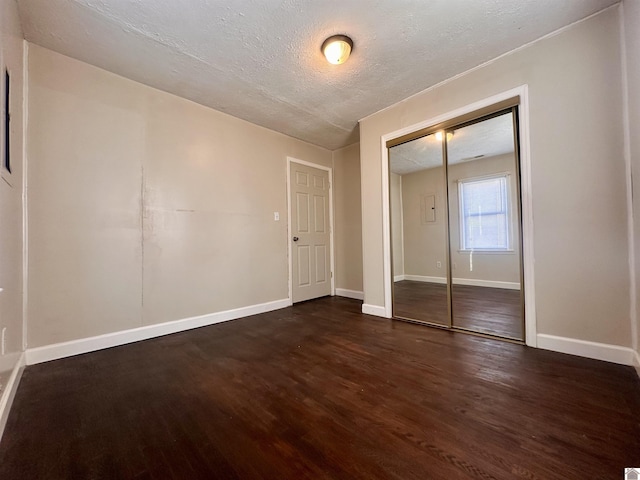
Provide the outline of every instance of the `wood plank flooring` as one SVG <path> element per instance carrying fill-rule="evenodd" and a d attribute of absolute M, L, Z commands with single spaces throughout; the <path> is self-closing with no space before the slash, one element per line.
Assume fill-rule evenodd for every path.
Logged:
<path fill-rule="evenodd" d="M 517 340 L 524 340 L 524 334 L 519 290 L 514 290 L 462 285 L 453 285 L 452 294 L 453 325 L 456 327 Z M 433 283 L 403 280 L 394 283 L 394 316 L 448 326 L 448 317 L 446 285 Z"/>
<path fill-rule="evenodd" d="M 447 299 L 447 286 L 442 284 L 404 280 L 393 283 L 393 315 L 397 317 L 426 322 L 447 326 L 449 325 L 449 317 Z"/>
<path fill-rule="evenodd" d="M 632 368 L 437 329 L 361 315 L 361 302 L 334 297 L 300 304 L 286 309 L 138 343 L 29 367 L 25 370 L 0 448 L 0 479 L 545 479 L 622 479 L 624 466 L 640 466 L 640 381 Z"/>
<path fill-rule="evenodd" d="M 524 335 L 522 319 L 521 292 L 517 290 L 461 285 L 452 285 L 453 321 L 454 326 L 478 332 L 486 333 L 516 340 L 524 340 Z"/>

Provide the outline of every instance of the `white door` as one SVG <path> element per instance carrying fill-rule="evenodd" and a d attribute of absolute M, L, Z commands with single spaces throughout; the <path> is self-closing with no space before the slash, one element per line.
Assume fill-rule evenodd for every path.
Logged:
<path fill-rule="evenodd" d="M 294 303 L 329 295 L 331 294 L 330 241 L 329 188 L 329 175 L 327 171 L 292 162 L 290 166 L 291 225 L 292 259 L 292 299 Z"/>

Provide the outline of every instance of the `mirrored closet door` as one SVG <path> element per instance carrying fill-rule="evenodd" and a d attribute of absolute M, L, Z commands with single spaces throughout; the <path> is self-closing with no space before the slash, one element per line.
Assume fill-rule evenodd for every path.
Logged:
<path fill-rule="evenodd" d="M 425 131 L 423 135 L 389 147 L 390 177 L 390 206 L 393 277 L 393 317 L 518 341 L 524 341 L 524 316 L 521 243 L 520 179 L 517 134 L 517 106 L 475 119 Z"/>
<path fill-rule="evenodd" d="M 433 133 L 396 146 L 389 149 L 390 167 L 390 211 L 392 242 L 392 260 L 394 280 L 393 299 L 393 314 L 398 318 L 425 322 L 447 327 L 451 326 L 448 296 L 447 214 L 447 197 L 445 189 L 446 175 L 443 153 L 442 133 Z"/>

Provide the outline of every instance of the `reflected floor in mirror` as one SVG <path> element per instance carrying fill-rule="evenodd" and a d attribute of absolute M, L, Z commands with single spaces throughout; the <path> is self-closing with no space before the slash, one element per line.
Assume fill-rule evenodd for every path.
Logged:
<path fill-rule="evenodd" d="M 394 317 L 431 323 L 445 326 L 449 325 L 446 284 L 441 284 L 435 283 L 404 280 L 394 283 L 393 298 L 393 313 Z"/>
<path fill-rule="evenodd" d="M 520 291 L 516 290 L 460 285 L 454 285 L 452 294 L 453 298 L 453 325 L 459 328 L 519 340 L 524 340 L 520 299 Z M 394 317 L 427 322 L 447 326 L 448 321 L 446 285 L 434 283 L 403 280 L 394 283 Z"/>

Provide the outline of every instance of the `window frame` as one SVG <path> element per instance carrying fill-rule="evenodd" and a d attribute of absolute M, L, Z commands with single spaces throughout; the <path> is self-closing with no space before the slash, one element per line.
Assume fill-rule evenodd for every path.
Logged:
<path fill-rule="evenodd" d="M 459 239 L 459 247 L 458 252 L 463 253 L 503 254 L 513 254 L 515 251 L 513 247 L 512 228 L 511 172 L 501 172 L 491 174 L 460 179 L 456 181 L 458 193 L 458 217 Z M 464 203 L 463 196 L 464 184 L 476 183 L 496 179 L 504 179 L 506 204 L 505 205 L 506 233 L 506 248 L 466 248 L 466 217 L 464 214 Z"/>

